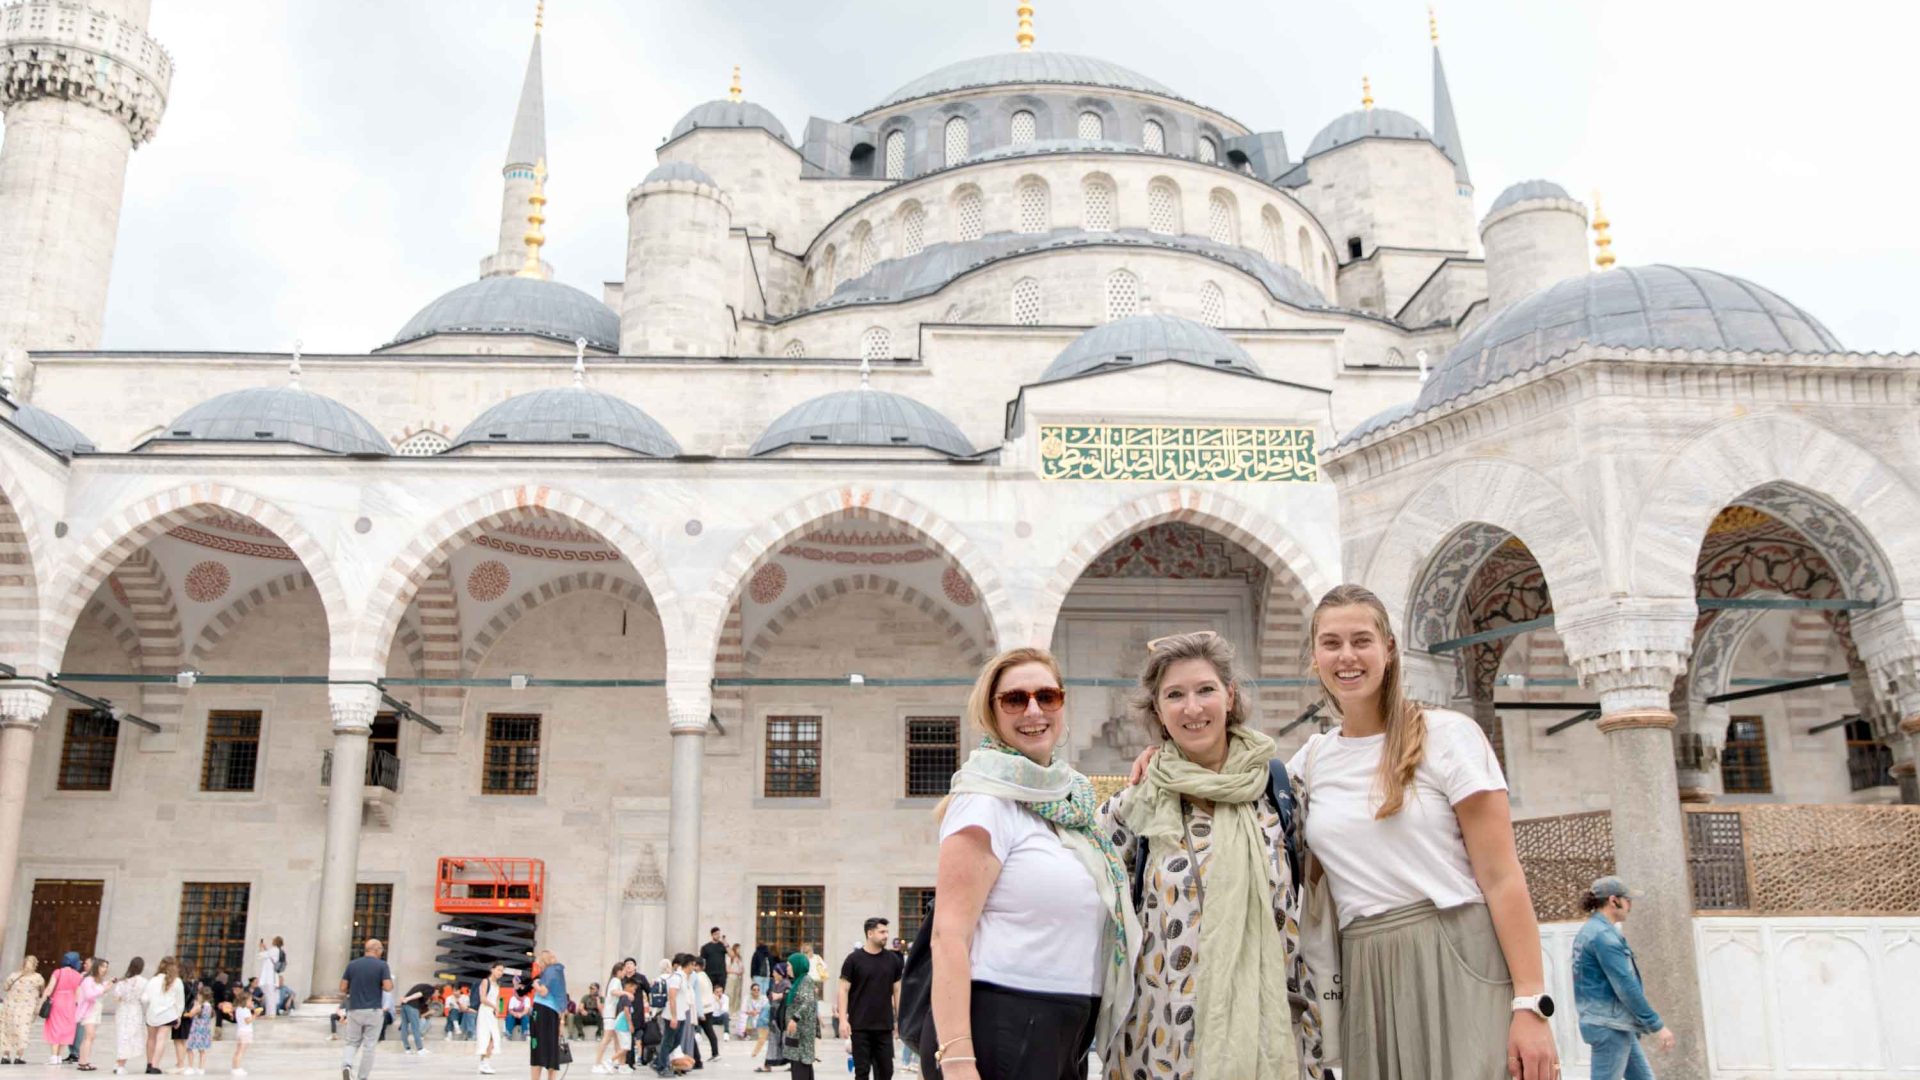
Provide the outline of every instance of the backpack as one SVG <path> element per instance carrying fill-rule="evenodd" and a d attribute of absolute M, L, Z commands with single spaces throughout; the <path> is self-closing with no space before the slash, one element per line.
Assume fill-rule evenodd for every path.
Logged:
<path fill-rule="evenodd" d="M 913 1048 L 931 1075 L 935 1074 L 935 1056 L 938 1046 L 931 1005 L 932 964 L 931 940 L 934 917 L 933 901 L 928 901 L 921 924 L 907 953 L 900 983 L 897 1028 L 902 1040 Z"/>
<path fill-rule="evenodd" d="M 648 994 L 649 1007 L 657 1014 L 664 1012 L 668 1003 L 668 993 L 667 978 L 657 979 L 651 983 Z"/>
<path fill-rule="evenodd" d="M 1295 796 L 1284 763 L 1279 758 L 1269 760 L 1269 776 L 1268 793 L 1277 810 L 1280 820 L 1280 831 L 1293 889 L 1298 890 L 1304 885 L 1302 859 L 1294 839 Z M 1136 913 L 1140 910 L 1144 895 L 1146 873 L 1149 855 L 1149 844 L 1137 842 L 1131 873 L 1131 900 Z"/>
<path fill-rule="evenodd" d="M 286 952 L 284 948 L 277 948 L 274 963 L 274 970 L 276 974 L 284 974 L 287 966 Z"/>

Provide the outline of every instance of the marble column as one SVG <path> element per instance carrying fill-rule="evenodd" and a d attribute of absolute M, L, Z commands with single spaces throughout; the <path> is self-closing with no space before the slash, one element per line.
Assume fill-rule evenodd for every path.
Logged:
<path fill-rule="evenodd" d="M 36 731 L 51 707 L 51 694 L 35 686 L 13 683 L 0 685 L 0 942 L 5 940 L 14 897 L 13 892 L 20 879 L 17 865 Z"/>
<path fill-rule="evenodd" d="M 1707 1065 L 1684 822 L 1678 794 L 1673 735 L 1677 720 L 1670 707 L 1674 680 L 1685 668 L 1692 641 L 1694 606 L 1690 600 L 1661 603 L 1609 599 L 1564 613 L 1555 622 L 1583 686 L 1598 694 L 1602 714 L 1597 726 L 1607 737 L 1611 768 L 1611 815 L 1616 871 L 1632 888 L 1645 892 L 1626 925 L 1650 1000 L 1677 1038 L 1676 1051 L 1661 1062 L 1660 1073 L 1669 1080 L 1707 1080 Z"/>
<path fill-rule="evenodd" d="M 329 703 L 334 737 L 328 795 L 327 820 L 312 971 L 311 1000 L 338 1001 L 337 980 L 354 952 L 351 940 L 363 813 L 363 790 L 371 724 L 381 701 L 377 687 L 357 684 L 329 686 Z"/>
<path fill-rule="evenodd" d="M 667 683 L 668 707 L 672 747 L 666 880 L 665 945 L 669 955 L 674 951 L 695 949 L 703 939 L 699 925 L 704 754 L 712 703 L 711 667 L 693 666 L 691 670 L 676 671 L 670 662 Z"/>

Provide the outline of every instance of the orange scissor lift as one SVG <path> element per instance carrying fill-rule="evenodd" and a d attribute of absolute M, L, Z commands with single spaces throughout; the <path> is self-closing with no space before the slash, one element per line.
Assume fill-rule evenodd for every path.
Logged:
<path fill-rule="evenodd" d="M 452 982 L 470 982 L 484 977 L 495 962 L 504 966 L 510 976 L 526 971 L 530 967 L 544 893 L 545 869 L 542 860 L 510 857 L 443 857 L 438 860 L 435 887 L 435 911 L 441 915 L 438 962 L 440 979 Z"/>

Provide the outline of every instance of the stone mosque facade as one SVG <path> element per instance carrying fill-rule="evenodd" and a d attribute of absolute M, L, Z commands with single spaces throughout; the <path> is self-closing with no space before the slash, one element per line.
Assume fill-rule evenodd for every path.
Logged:
<path fill-rule="evenodd" d="M 359 935 L 381 933 L 401 969 L 430 972 L 446 918 L 440 858 L 541 861 L 540 938 L 577 964 L 688 947 L 718 924 L 735 940 L 846 946 L 872 913 L 910 929 L 934 876 L 934 804 L 972 739 L 960 719 L 971 675 L 1000 647 L 1050 644 L 1071 679 L 1069 752 L 1083 772 L 1115 774 L 1147 743 L 1123 699 L 1151 637 L 1206 625 L 1239 643 L 1257 723 L 1289 749 L 1320 727 L 1302 655 L 1312 601 L 1342 579 L 1367 583 L 1389 603 L 1419 696 L 1478 716 L 1505 760 L 1517 819 L 1610 810 L 1619 870 L 1651 893 L 1632 928 L 1658 999 L 1683 1032 L 1700 1025 L 1683 805 L 1912 803 L 1920 715 L 1920 357 L 1849 352 L 1813 315 L 1733 272 L 1613 263 L 1605 219 L 1554 182 L 1509 177 L 1489 200 L 1474 182 L 1435 34 L 1429 123 L 1365 99 L 1301 144 L 1108 61 L 1036 49 L 1026 5 L 1015 51 L 951 64 L 797 135 L 739 90 L 689 109 L 626 199 L 627 259 L 602 286 L 543 261 L 545 177 L 588 149 L 546 145 L 539 28 L 510 130 L 498 235 L 477 271 L 364 354 L 294 355 L 98 348 L 128 154 L 158 131 L 173 72 L 140 0 L 21 0 L 1 9 L 0 342 L 7 354 L 0 455 L 0 947 L 12 965 L 39 935 L 90 917 L 97 952 L 251 966 L 256 939 L 284 935 L 295 989 L 324 993 Z"/>

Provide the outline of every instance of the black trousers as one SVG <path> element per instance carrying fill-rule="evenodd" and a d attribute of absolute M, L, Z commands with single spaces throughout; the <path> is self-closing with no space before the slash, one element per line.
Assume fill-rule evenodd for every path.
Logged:
<path fill-rule="evenodd" d="M 894 1072 L 893 1052 L 894 1048 L 890 1029 L 869 1030 L 853 1029 L 850 1033 L 850 1049 L 853 1060 L 855 1080 L 891 1080 Z"/>
<path fill-rule="evenodd" d="M 1017 991 L 976 980 L 972 985 L 971 1020 L 976 1068 L 982 1080 L 1082 1080 L 1087 1074 L 1088 1060 L 1098 1015 L 1099 997 Z M 954 1051 L 965 1054 L 964 1043 Z"/>
<path fill-rule="evenodd" d="M 709 1043 L 710 1050 L 713 1057 L 718 1058 L 718 1042 L 712 1016 L 703 1016 L 699 1019 L 699 1028 L 705 1035 Z"/>

